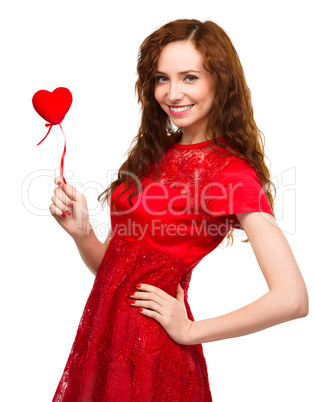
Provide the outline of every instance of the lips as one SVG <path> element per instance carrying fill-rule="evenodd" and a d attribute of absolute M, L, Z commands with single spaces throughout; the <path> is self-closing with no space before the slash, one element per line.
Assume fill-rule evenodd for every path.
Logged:
<path fill-rule="evenodd" d="M 190 104 L 192 105 L 186 105 L 172 106 L 168 105 L 169 110 L 171 114 L 175 116 L 179 116 L 185 114 L 186 114 L 191 110 L 194 105 L 195 104 Z"/>

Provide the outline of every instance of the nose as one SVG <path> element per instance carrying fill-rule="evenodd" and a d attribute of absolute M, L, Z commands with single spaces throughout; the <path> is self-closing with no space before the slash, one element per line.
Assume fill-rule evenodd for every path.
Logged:
<path fill-rule="evenodd" d="M 183 93 L 181 90 L 181 86 L 179 83 L 175 82 L 170 82 L 168 94 L 168 97 L 171 104 L 181 100 L 183 97 Z"/>

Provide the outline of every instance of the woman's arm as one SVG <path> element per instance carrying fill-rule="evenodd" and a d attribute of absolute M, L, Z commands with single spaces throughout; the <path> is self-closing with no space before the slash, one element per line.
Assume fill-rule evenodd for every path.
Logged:
<path fill-rule="evenodd" d="M 94 275 L 96 275 L 107 249 L 111 236 L 111 228 L 104 243 L 100 242 L 97 238 L 89 221 L 89 212 L 86 197 L 78 191 L 70 183 L 63 183 L 63 179 L 60 177 L 56 177 L 53 182 L 59 186 L 55 188 L 54 193 L 55 193 L 51 199 L 53 202 L 49 207 L 51 213 L 57 221 L 70 236 L 74 239 L 81 257 L 86 265 Z M 73 211 L 69 211 L 69 217 L 65 213 L 69 207 Z M 64 217 L 61 216 L 64 211 Z"/>
<path fill-rule="evenodd" d="M 305 317 L 308 313 L 308 295 L 305 283 L 288 242 L 273 216 L 262 211 L 236 214 L 248 237 L 269 289 L 267 293 L 257 300 L 243 307 L 224 315 L 208 319 L 193 322 L 190 333 L 189 345 L 208 342 L 250 334 L 275 325 L 301 317 Z"/>
<path fill-rule="evenodd" d="M 75 243 L 77 246 L 80 255 L 86 265 L 93 274 L 96 275 L 99 268 L 104 257 L 111 238 L 111 229 L 109 232 L 104 243 L 100 242 L 96 236 L 95 233 L 91 227 L 87 235 L 74 238 Z"/>

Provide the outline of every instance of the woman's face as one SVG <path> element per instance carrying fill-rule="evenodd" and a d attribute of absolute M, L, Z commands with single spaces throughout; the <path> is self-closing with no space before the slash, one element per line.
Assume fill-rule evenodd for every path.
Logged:
<path fill-rule="evenodd" d="M 164 47 L 158 60 L 155 88 L 155 97 L 160 106 L 168 115 L 177 127 L 183 127 L 185 133 L 191 134 L 199 138 L 204 138 L 210 110 L 215 96 L 215 82 L 212 74 L 205 70 L 203 66 L 203 56 L 194 46 L 192 42 L 184 41 L 177 41 L 169 44 Z"/>

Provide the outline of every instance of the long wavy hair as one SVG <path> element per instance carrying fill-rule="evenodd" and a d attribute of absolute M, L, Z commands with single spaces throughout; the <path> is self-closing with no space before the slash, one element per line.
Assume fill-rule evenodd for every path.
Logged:
<path fill-rule="evenodd" d="M 231 153 L 247 160 L 258 173 L 265 193 L 273 211 L 276 192 L 274 184 L 270 180 L 270 173 L 265 163 L 265 157 L 264 150 L 265 142 L 263 134 L 258 128 L 254 119 L 251 94 L 246 82 L 243 69 L 238 55 L 231 41 L 225 31 L 215 23 L 211 21 L 201 21 L 194 19 L 180 19 L 165 24 L 146 38 L 141 45 L 138 56 L 137 71 L 138 76 L 135 88 L 141 108 L 141 123 L 137 134 L 133 140 L 125 162 L 119 168 L 117 180 L 113 181 L 105 191 L 98 196 L 102 206 L 108 201 L 117 187 L 123 182 L 122 190 L 118 196 L 129 190 L 135 182 L 136 189 L 127 197 L 131 205 L 131 198 L 141 191 L 140 181 L 146 176 L 147 169 L 151 163 L 156 172 L 155 180 L 159 175 L 157 164 L 166 151 L 176 140 L 183 131 L 183 128 L 174 129 L 170 118 L 159 105 L 154 96 L 157 65 L 162 50 L 167 44 L 177 41 L 191 41 L 203 56 L 204 68 L 211 73 L 215 79 L 215 97 L 209 115 L 206 136 L 219 147 L 226 149 Z M 233 244 L 233 227 L 226 237 L 228 244 Z M 225 138 L 225 144 L 216 140 L 218 136 Z M 244 242 L 250 242 L 247 238 Z"/>

